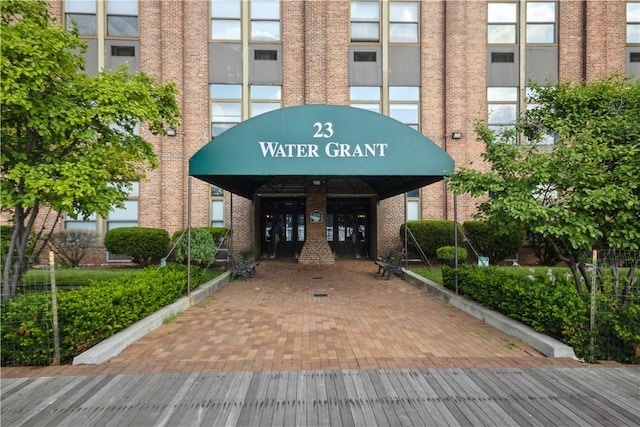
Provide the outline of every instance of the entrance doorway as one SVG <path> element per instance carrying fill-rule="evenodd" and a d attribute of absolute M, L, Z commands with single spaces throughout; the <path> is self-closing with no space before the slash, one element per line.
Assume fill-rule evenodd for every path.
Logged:
<path fill-rule="evenodd" d="M 369 199 L 348 199 L 334 198 L 327 200 L 327 239 L 332 250 L 337 258 L 369 258 Z"/>
<path fill-rule="evenodd" d="M 262 256 L 266 258 L 297 258 L 301 251 L 305 240 L 305 200 L 302 198 L 288 199 L 280 198 L 264 198 L 261 204 L 261 238 Z"/>

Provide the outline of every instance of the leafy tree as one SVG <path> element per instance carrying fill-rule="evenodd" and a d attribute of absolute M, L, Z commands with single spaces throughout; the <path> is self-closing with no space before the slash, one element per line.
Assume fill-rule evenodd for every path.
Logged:
<path fill-rule="evenodd" d="M 592 283 L 580 258 L 584 251 L 605 247 L 638 250 L 640 246 L 640 82 L 616 75 L 599 81 L 575 84 L 561 83 L 551 87 L 543 87 L 533 84 L 534 93 L 529 102 L 538 106 L 525 113 L 517 123 L 515 131 L 495 132 L 482 123 L 476 123 L 476 134 L 487 145 L 483 156 L 490 166 L 488 173 L 464 167 L 453 175 L 450 181 L 455 194 L 468 193 L 475 196 L 493 195 L 478 206 L 486 218 L 502 218 L 520 223 L 531 232 L 547 239 L 561 261 L 566 262 L 572 270 L 578 291 L 582 291 L 581 276 L 589 289 Z M 540 144 L 548 136 L 555 138 L 555 144 L 551 146 Z M 526 137 L 526 144 L 515 144 L 518 133 Z"/>
<path fill-rule="evenodd" d="M 153 134 L 164 134 L 165 126 L 177 126 L 180 113 L 175 98 L 177 91 L 174 83 L 162 83 L 143 73 L 132 74 L 125 67 L 112 71 L 103 71 L 92 77 L 83 73 L 86 44 L 79 38 L 77 30 L 69 31 L 56 23 L 45 1 L 4 0 L 0 3 L 1 23 L 1 106 L 2 156 L 0 173 L 3 179 L 1 207 L 11 218 L 13 228 L 3 274 L 2 297 L 6 299 L 12 297 L 23 270 L 22 261 L 29 252 L 28 239 L 37 217 L 48 210 L 54 212 L 55 222 L 65 213 L 73 217 L 86 217 L 94 212 L 105 217 L 114 207 L 123 207 L 131 181 L 144 179 L 146 171 L 159 166 L 152 145 L 137 134 L 137 124 L 146 124 Z"/>

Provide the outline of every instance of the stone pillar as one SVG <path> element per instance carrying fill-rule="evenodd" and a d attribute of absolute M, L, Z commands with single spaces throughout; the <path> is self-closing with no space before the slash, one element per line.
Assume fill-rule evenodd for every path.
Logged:
<path fill-rule="evenodd" d="M 310 185 L 307 187 L 306 202 L 306 232 L 305 241 L 299 257 L 298 262 L 302 264 L 326 265 L 335 263 L 335 258 L 332 252 L 326 237 L 326 219 L 327 197 L 326 183 L 319 185 Z M 310 214 L 314 211 L 318 211 L 322 212 L 322 222 L 310 222 Z"/>

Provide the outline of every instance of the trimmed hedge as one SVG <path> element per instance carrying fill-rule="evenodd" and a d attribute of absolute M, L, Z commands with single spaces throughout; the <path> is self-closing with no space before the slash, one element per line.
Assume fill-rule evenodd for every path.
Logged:
<path fill-rule="evenodd" d="M 491 263 L 497 263 L 516 253 L 523 247 L 526 235 L 525 229 L 519 225 L 511 224 L 502 224 L 498 226 L 493 225 L 485 221 L 467 221 L 463 223 L 464 231 L 471 244 L 482 256 L 488 256 Z"/>
<path fill-rule="evenodd" d="M 191 261 L 203 267 L 207 267 L 212 262 L 217 251 L 214 239 L 210 231 L 204 228 L 191 228 Z M 176 243 L 174 248 L 175 260 L 181 263 L 187 263 L 188 259 L 188 238 L 185 236 Z"/>
<path fill-rule="evenodd" d="M 145 267 L 157 262 L 168 252 L 168 248 L 170 241 L 167 231 L 163 229 L 142 227 L 123 227 L 110 230 L 105 234 L 104 240 L 104 244 L 107 250 L 114 254 L 130 256 L 133 262 Z"/>
<path fill-rule="evenodd" d="M 108 281 L 92 281 L 90 286 L 75 290 L 58 293 L 58 305 L 61 351 L 61 361 L 65 362 L 112 335 L 173 302 L 186 293 L 187 279 L 187 270 L 184 265 L 170 264 L 162 268 L 148 268 L 135 275 L 127 276 Z M 49 364 L 53 358 L 53 329 L 50 321 L 37 322 L 36 319 L 51 319 L 51 296 L 48 291 L 40 294 L 19 296 L 3 303 L 1 333 L 2 340 L 1 357 L 3 366 L 9 364 L 36 365 Z M 192 278 L 200 276 L 199 269 L 194 267 L 192 271 Z"/>
<path fill-rule="evenodd" d="M 447 220 L 419 220 L 417 221 L 409 221 L 405 224 L 402 224 L 400 228 L 400 238 L 404 241 L 405 232 L 403 227 L 408 226 L 427 257 L 432 258 L 436 258 L 436 252 L 438 248 L 445 246 L 454 246 L 454 222 Z M 412 239 L 408 237 L 408 249 L 413 252 L 419 252 Z M 458 230 L 458 238 L 461 245 L 463 241 L 463 234 Z"/>
<path fill-rule="evenodd" d="M 442 270 L 444 287 L 455 291 L 455 275 L 457 269 L 459 294 L 477 302 L 489 309 L 497 311 L 534 329 L 572 346 L 578 357 L 589 359 L 590 355 L 590 330 L 589 325 L 590 303 L 588 294 L 578 294 L 573 280 L 563 277 L 551 278 L 547 276 L 529 277 L 516 276 L 494 268 L 479 268 L 475 266 L 460 266 L 455 270 L 443 265 Z M 616 360 L 625 363 L 640 363 L 640 356 L 636 354 L 636 349 L 640 347 L 640 298 L 636 293 L 624 304 L 599 293 L 598 307 L 608 307 L 607 313 L 598 313 L 596 320 L 596 342 L 609 343 L 617 349 Z M 609 357 L 600 348 L 596 347 L 595 359 L 599 360 Z"/>

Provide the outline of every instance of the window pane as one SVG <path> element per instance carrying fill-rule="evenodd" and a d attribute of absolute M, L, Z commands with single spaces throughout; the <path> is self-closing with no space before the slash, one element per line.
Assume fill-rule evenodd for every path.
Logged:
<path fill-rule="evenodd" d="M 403 123 L 408 124 L 413 124 L 418 123 L 418 104 L 390 104 L 390 117 L 391 117 Z"/>
<path fill-rule="evenodd" d="M 403 24 L 391 23 L 389 27 L 390 29 L 390 42 L 397 43 L 418 43 L 418 24 Z"/>
<path fill-rule="evenodd" d="M 389 96 L 391 101 L 419 101 L 419 87 L 395 86 L 389 86 Z"/>
<path fill-rule="evenodd" d="M 210 84 L 210 97 L 220 99 L 240 99 L 241 97 L 242 85 L 215 84 Z"/>
<path fill-rule="evenodd" d="M 526 33 L 527 43 L 555 43 L 555 24 L 527 24 Z"/>
<path fill-rule="evenodd" d="M 412 197 L 416 198 L 419 197 L 420 194 L 419 193 L 420 190 L 418 189 L 413 190 L 409 191 L 406 193 L 407 197 Z"/>
<path fill-rule="evenodd" d="M 380 105 L 378 104 L 352 104 L 351 106 L 353 107 L 362 109 L 370 111 L 377 113 L 380 113 Z"/>
<path fill-rule="evenodd" d="M 125 208 L 121 209 L 117 208 L 108 214 L 108 221 L 117 221 L 132 220 L 137 223 L 138 213 L 138 202 L 134 200 L 129 200 L 124 202 Z"/>
<path fill-rule="evenodd" d="M 374 100 L 379 101 L 381 97 L 380 94 L 380 87 L 354 86 L 350 88 L 350 99 L 354 101 L 367 100 Z"/>
<path fill-rule="evenodd" d="M 86 221 L 66 221 L 64 226 L 65 230 L 83 230 L 96 232 L 96 222 Z"/>
<path fill-rule="evenodd" d="M 217 103 L 213 102 L 212 105 L 212 122 L 241 122 L 241 107 L 240 103 Z"/>
<path fill-rule="evenodd" d="M 627 22 L 640 22 L 640 2 L 630 2 L 628 3 L 627 4 Z"/>
<path fill-rule="evenodd" d="M 518 89 L 515 87 L 488 87 L 487 90 L 487 100 L 491 102 L 492 101 L 517 101 L 518 97 Z"/>
<path fill-rule="evenodd" d="M 280 4 L 279 0 L 251 0 L 250 11 L 251 15 L 251 19 L 269 19 L 280 20 Z"/>
<path fill-rule="evenodd" d="M 214 196 L 221 197 L 224 195 L 224 191 L 222 188 L 215 185 L 211 185 L 211 196 Z"/>
<path fill-rule="evenodd" d="M 241 15 L 241 4 L 240 0 L 211 0 L 211 17 L 218 18 L 235 18 L 240 19 Z"/>
<path fill-rule="evenodd" d="M 527 22 L 545 22 L 550 23 L 556 21 L 555 10 L 555 3 L 549 3 L 527 2 Z"/>
<path fill-rule="evenodd" d="M 212 211 L 211 215 L 212 221 L 222 221 L 224 217 L 224 204 L 222 200 L 213 200 L 212 203 Z"/>
<path fill-rule="evenodd" d="M 251 91 L 251 99 L 274 99 L 281 100 L 281 86 L 266 86 L 254 85 L 250 87 Z"/>
<path fill-rule="evenodd" d="M 96 16 L 94 15 L 66 14 L 67 24 L 67 28 L 71 30 L 71 21 L 76 21 L 80 35 L 91 36 L 97 35 L 96 20 Z"/>
<path fill-rule="evenodd" d="M 418 220 L 420 219 L 419 214 L 419 203 L 418 201 L 410 200 L 411 201 L 407 201 L 407 220 Z"/>
<path fill-rule="evenodd" d="M 229 124 L 219 123 L 216 123 L 212 124 L 212 137 L 218 136 L 221 134 L 225 131 L 233 127 L 237 123 Z"/>
<path fill-rule="evenodd" d="M 367 2 L 351 1 L 351 21 L 379 21 L 379 6 L 378 2 Z"/>
<path fill-rule="evenodd" d="M 107 0 L 107 14 L 122 15 L 131 15 L 138 16 L 138 0 Z"/>
<path fill-rule="evenodd" d="M 251 39 L 263 41 L 268 40 L 280 40 L 280 21 L 253 21 L 251 25 Z"/>
<path fill-rule="evenodd" d="M 251 106 L 251 117 L 254 117 L 267 112 L 275 110 L 280 108 L 280 103 L 252 103 Z"/>
<path fill-rule="evenodd" d="M 487 33 L 488 39 L 487 38 L 488 43 L 493 44 L 511 44 L 516 43 L 516 25 L 488 25 Z"/>
<path fill-rule="evenodd" d="M 91 14 L 96 14 L 96 0 L 65 0 L 65 11 L 68 12 L 82 13 Z"/>
<path fill-rule="evenodd" d="M 351 40 L 372 41 L 377 41 L 379 38 L 379 27 L 378 23 L 351 23 Z"/>
<path fill-rule="evenodd" d="M 390 21 L 395 22 L 418 22 L 418 3 L 410 2 L 390 2 Z"/>
<path fill-rule="evenodd" d="M 512 104 L 492 104 L 488 106 L 488 124 L 510 124 L 515 122 L 516 118 L 516 105 Z"/>
<path fill-rule="evenodd" d="M 131 188 L 128 194 L 129 194 L 130 197 L 138 197 L 139 195 L 139 182 L 137 181 L 133 182 L 131 182 Z"/>
<path fill-rule="evenodd" d="M 640 24 L 628 24 L 627 27 L 627 43 L 640 43 Z"/>
<path fill-rule="evenodd" d="M 516 23 L 517 14 L 516 13 L 516 3 L 488 3 L 488 22 L 493 23 Z"/>
<path fill-rule="evenodd" d="M 212 39 L 227 40 L 241 40 L 241 29 L 239 20 L 221 20 L 215 19 L 211 21 Z"/>
<path fill-rule="evenodd" d="M 107 17 L 108 29 L 108 35 L 112 36 L 135 37 L 138 35 L 138 20 L 137 16 L 114 16 L 112 15 Z"/>

